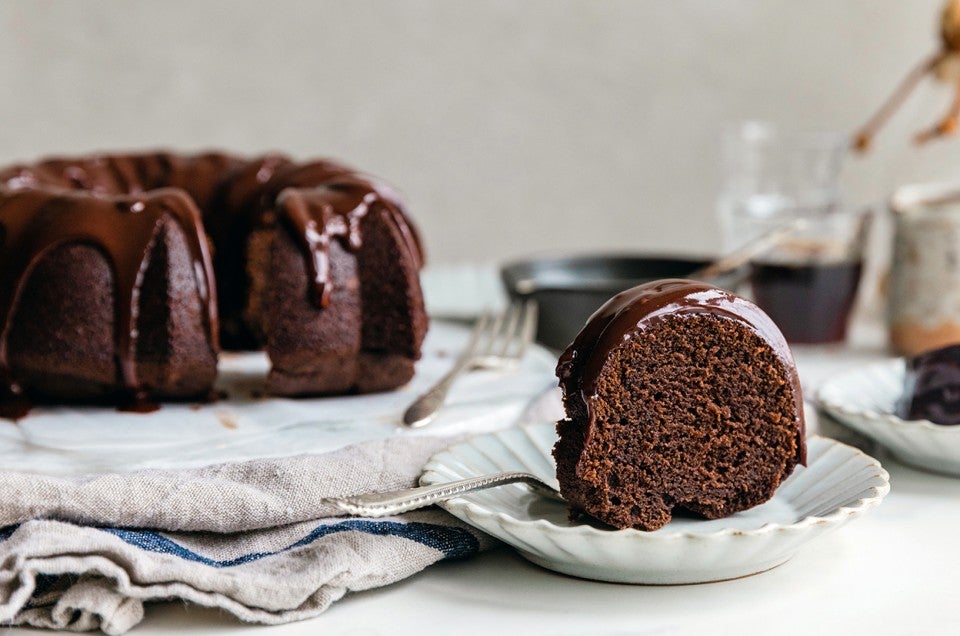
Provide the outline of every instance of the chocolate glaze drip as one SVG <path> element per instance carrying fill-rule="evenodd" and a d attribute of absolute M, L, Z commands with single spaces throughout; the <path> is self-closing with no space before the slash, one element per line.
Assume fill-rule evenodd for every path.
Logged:
<path fill-rule="evenodd" d="M 158 190 L 148 195 L 121 196 L 106 199 L 65 192 L 54 195 L 35 189 L 6 192 L 0 201 L 0 218 L 4 231 L 4 240 L 0 257 L 0 370 L 9 396 L 20 395 L 20 390 L 9 366 L 7 342 L 18 298 L 32 269 L 53 248 L 71 243 L 85 243 L 96 247 L 106 256 L 114 277 L 116 328 L 115 336 L 119 378 L 135 410 L 143 410 L 146 397 L 138 380 L 135 361 L 137 333 L 136 327 L 139 289 L 147 266 L 147 257 L 161 220 L 166 216 L 175 219 L 184 230 L 193 261 L 198 288 L 206 309 L 206 318 L 211 343 L 216 347 L 217 335 L 216 300 L 212 266 L 198 211 L 190 199 L 178 190 Z"/>
<path fill-rule="evenodd" d="M 579 401 L 587 412 L 591 426 L 594 420 L 592 404 L 596 396 L 596 385 L 606 359 L 619 346 L 636 334 L 655 324 L 669 315 L 707 313 L 735 320 L 748 327 L 768 343 L 784 364 L 792 387 L 796 407 L 798 431 L 798 463 L 805 464 L 806 460 L 804 440 L 805 428 L 800 384 L 792 355 L 785 340 L 772 320 L 755 305 L 740 297 L 707 284 L 693 281 L 670 279 L 641 285 L 616 295 L 593 314 L 576 338 L 559 359 L 557 373 L 565 401 Z"/>
<path fill-rule="evenodd" d="M 415 262 L 423 264 L 423 251 L 415 228 L 406 216 L 399 201 L 389 188 L 336 162 L 325 160 L 297 163 L 278 153 L 250 159 L 215 152 L 192 155 L 155 152 L 151 153 L 47 159 L 31 165 L 16 165 L 0 170 L 0 327 L 0 409 L 21 415 L 26 407 L 6 357 L 6 341 L 18 296 L 32 268 L 50 248 L 70 242 L 87 242 L 101 249 L 114 272 L 117 321 L 118 376 L 130 394 L 143 394 L 137 380 L 135 359 L 137 297 L 149 246 L 161 217 L 171 216 L 183 227 L 195 264 L 197 285 L 205 304 L 212 347 L 218 348 L 218 312 L 232 343 L 252 344 L 235 335 L 243 330 L 230 322 L 241 314 L 246 292 L 245 245 L 250 233 L 279 219 L 294 233 L 313 279 L 315 303 L 324 308 L 331 297 L 328 252 L 331 239 L 354 251 L 362 245 L 362 220 L 372 215 L 396 226 Z M 215 249 L 214 260 L 208 252 L 208 237 Z"/>
<path fill-rule="evenodd" d="M 288 188 L 281 192 L 277 201 L 277 210 L 281 222 L 291 229 L 306 253 L 310 254 L 307 264 L 311 280 L 313 301 L 319 307 L 328 307 L 331 298 L 329 246 L 336 239 L 344 249 L 356 253 L 363 245 L 361 223 L 374 210 L 396 226 L 404 238 L 404 243 L 414 262 L 422 264 L 418 243 L 406 223 L 399 203 L 389 190 L 357 175 L 344 175 L 332 179 L 320 187 L 310 190 Z"/>
<path fill-rule="evenodd" d="M 367 213 L 376 196 L 367 192 L 358 200 L 351 196 L 348 204 L 338 205 L 336 199 L 324 197 L 316 200 L 307 193 L 293 189 L 283 190 L 278 200 L 278 208 L 282 219 L 293 232 L 302 248 L 312 256 L 307 262 L 311 283 L 313 302 L 320 307 L 328 307 L 331 295 L 330 280 L 329 247 L 332 240 L 338 239 L 345 248 L 356 252 L 362 245 L 359 229 L 360 222 Z"/>

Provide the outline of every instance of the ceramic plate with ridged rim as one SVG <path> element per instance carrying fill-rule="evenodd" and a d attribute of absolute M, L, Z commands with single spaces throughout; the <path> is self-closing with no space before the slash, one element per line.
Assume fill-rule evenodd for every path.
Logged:
<path fill-rule="evenodd" d="M 905 420 L 897 415 L 897 405 L 903 394 L 905 367 L 904 359 L 895 359 L 869 365 L 843 373 L 827 380 L 817 392 L 816 400 L 819 407 L 848 427 L 880 443 L 901 461 L 914 466 L 960 477 L 960 426 L 937 425 L 927 420 Z"/>
<path fill-rule="evenodd" d="M 790 559 L 804 544 L 840 526 L 878 504 L 889 491 L 888 475 L 876 460 L 851 447 L 826 438 L 813 437 L 808 440 L 808 466 L 798 468 L 767 503 L 724 519 L 710 520 L 677 517 L 666 526 L 654 532 L 609 529 L 569 520 L 567 505 L 539 495 L 523 485 L 516 484 L 463 495 L 442 504 L 450 513 L 513 546 L 527 559 L 546 568 L 582 578 L 634 584 L 680 584 L 706 582 L 737 578 L 771 569 Z M 420 483 L 434 484 L 501 471 L 520 470 L 531 472 L 556 485 L 555 466 L 550 453 L 556 437 L 553 423 L 544 423 L 476 437 L 435 455 L 426 465 Z"/>

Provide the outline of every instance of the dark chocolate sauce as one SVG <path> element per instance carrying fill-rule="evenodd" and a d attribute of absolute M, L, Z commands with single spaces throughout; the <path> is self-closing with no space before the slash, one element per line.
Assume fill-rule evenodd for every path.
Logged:
<path fill-rule="evenodd" d="M 789 342 L 813 344 L 839 342 L 844 340 L 850 313 L 853 306 L 862 271 L 862 264 L 859 260 L 842 262 L 796 265 L 790 264 L 752 263 L 750 267 L 752 288 L 755 300 L 775 322 Z"/>
<path fill-rule="evenodd" d="M 23 395 L 18 385 L 9 381 L 3 384 L 0 388 L 0 418 L 12 420 L 18 420 L 28 415 L 33 405 L 28 398 Z"/>
<path fill-rule="evenodd" d="M 416 231 L 397 198 L 388 187 L 330 160 L 296 163 L 278 153 L 248 160 L 217 152 L 188 156 L 159 152 L 154 153 L 47 159 L 31 165 L 15 165 L 0 171 L 0 384 L 0 413 L 25 414 L 30 405 L 22 395 L 7 359 L 7 340 L 20 292 L 34 265 L 52 248 L 75 241 L 95 245 L 106 257 L 114 274 L 118 383 L 126 395 L 139 395 L 144 392 L 138 381 L 135 356 L 138 297 L 149 248 L 160 219 L 169 215 L 182 226 L 194 261 L 197 286 L 206 308 L 206 322 L 213 350 L 219 349 L 218 287 L 223 293 L 220 306 L 237 315 L 244 302 L 245 243 L 251 231 L 272 223 L 277 209 L 301 246 L 313 279 L 317 305 L 325 308 L 331 296 L 328 248 L 332 239 L 355 251 L 363 244 L 361 221 L 369 216 L 392 225 L 401 236 L 414 263 L 423 264 L 423 251 Z M 123 403 L 135 411 L 150 410 L 150 401 L 133 399 Z M 218 248 L 216 264 L 210 258 L 207 236 Z M 223 276 L 215 282 L 214 272 Z"/>
<path fill-rule="evenodd" d="M 412 233 L 403 231 L 408 226 L 398 204 L 389 194 L 385 194 L 370 181 L 353 175 L 336 177 L 322 186 L 308 190 L 288 188 L 281 192 L 277 200 L 277 212 L 281 221 L 291 229 L 305 253 L 311 255 L 307 262 L 312 285 L 314 303 L 321 308 L 329 306 L 332 290 L 329 251 L 331 242 L 337 240 L 347 251 L 356 252 L 363 246 L 361 223 L 375 209 L 402 231 L 404 242 L 414 263 L 422 264 L 419 247 Z"/>
<path fill-rule="evenodd" d="M 905 377 L 904 394 L 900 404 L 901 415 L 907 419 L 915 420 L 924 419 L 943 425 L 960 425 L 960 343 L 923 353 L 907 360 Z"/>
<path fill-rule="evenodd" d="M 583 404 L 592 426 L 594 419 L 592 404 L 596 396 L 596 387 L 604 362 L 614 350 L 635 335 L 668 315 L 707 313 L 733 319 L 747 326 L 761 337 L 773 350 L 783 363 L 792 386 L 798 427 L 798 463 L 805 464 L 805 429 L 801 388 L 794 361 L 786 341 L 771 319 L 754 304 L 736 295 L 704 283 L 670 278 L 641 285 L 616 295 L 593 314 L 574 341 L 560 357 L 557 369 L 564 400 L 577 400 Z"/>
<path fill-rule="evenodd" d="M 149 398 L 149 392 L 144 390 L 138 390 L 132 393 L 125 392 L 118 401 L 117 409 L 122 412 L 137 413 L 143 414 L 154 412 L 160 409 L 160 405 Z"/>

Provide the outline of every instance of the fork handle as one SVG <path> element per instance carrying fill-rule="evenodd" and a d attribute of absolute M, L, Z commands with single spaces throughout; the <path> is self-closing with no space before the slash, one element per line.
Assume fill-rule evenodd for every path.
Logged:
<path fill-rule="evenodd" d="M 429 506 L 469 492 L 522 481 L 538 488 L 549 488 L 530 474 L 521 472 L 504 472 L 491 475 L 465 479 L 436 485 L 418 487 L 390 492 L 365 494 L 342 497 L 324 498 L 322 503 L 334 506 L 351 515 L 370 518 L 389 516 Z"/>
<path fill-rule="evenodd" d="M 445 401 L 450 388 L 455 379 L 470 365 L 472 357 L 465 355 L 458 359 L 453 368 L 438 381 L 431 389 L 420 396 L 408 407 L 403 416 L 403 425 L 412 429 L 424 426 L 434 419 Z"/>

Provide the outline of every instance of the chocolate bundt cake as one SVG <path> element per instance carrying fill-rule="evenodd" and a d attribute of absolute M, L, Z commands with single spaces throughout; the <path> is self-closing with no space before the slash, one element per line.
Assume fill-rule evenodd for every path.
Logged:
<path fill-rule="evenodd" d="M 560 359 L 557 369 L 567 417 L 558 423 L 559 440 L 553 449 L 562 493 L 578 514 L 586 514 L 614 527 L 654 530 L 671 521 L 673 510 L 682 509 L 714 520 L 763 503 L 805 458 L 804 424 L 800 386 L 789 348 L 773 322 L 755 305 L 727 291 L 694 281 L 667 280 L 642 285 L 615 296 L 596 312 Z"/>
<path fill-rule="evenodd" d="M 205 396 L 213 388 L 220 342 L 228 349 L 265 348 L 272 366 L 267 382 L 268 391 L 282 396 L 388 390 L 410 380 L 428 324 L 418 278 L 423 256 L 419 240 L 396 195 L 384 185 L 332 161 L 295 162 L 279 154 L 247 159 L 220 153 L 189 155 L 154 153 L 52 159 L 0 169 L 0 405 L 8 416 L 22 413 L 31 399 L 118 401 L 134 408 L 148 407 L 151 400 Z"/>

